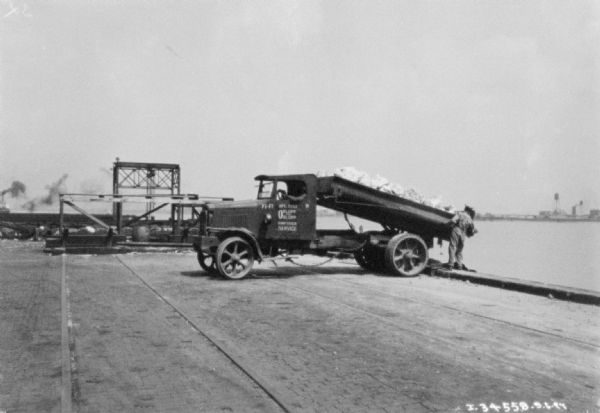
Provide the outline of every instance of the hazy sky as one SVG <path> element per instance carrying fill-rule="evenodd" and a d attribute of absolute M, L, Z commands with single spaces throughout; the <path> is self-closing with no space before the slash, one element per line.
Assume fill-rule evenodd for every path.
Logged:
<path fill-rule="evenodd" d="M 0 190 L 18 179 L 27 185 L 29 199 L 46 194 L 45 187 L 67 173 L 67 190 L 107 192 L 111 186 L 110 167 L 117 156 L 124 161 L 180 163 L 183 192 L 244 198 L 255 196 L 253 177 L 261 173 L 311 173 L 350 165 L 408 187 L 414 187 L 426 196 L 440 196 L 459 207 L 471 203 L 478 211 L 534 213 L 554 207 L 553 194 L 559 192 L 564 210 L 583 199 L 587 208 L 600 208 L 600 1 L 481 1 L 350 0 L 338 1 L 98 1 L 0 0 Z M 14 207 L 22 202 L 7 199 Z"/>

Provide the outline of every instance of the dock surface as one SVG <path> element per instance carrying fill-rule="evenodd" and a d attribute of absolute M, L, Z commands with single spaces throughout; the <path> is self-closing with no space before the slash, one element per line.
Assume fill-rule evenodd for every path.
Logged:
<path fill-rule="evenodd" d="M 327 260 L 317 257 L 302 257 L 294 262 L 257 264 L 248 280 L 228 281 L 201 271 L 194 253 L 136 253 L 117 255 L 51 255 L 42 253 L 42 243 L 0 241 L 0 412 L 167 412 L 486 412 L 549 411 L 596 412 L 600 410 L 600 306 L 553 299 L 459 280 L 425 276 L 406 278 L 379 275 L 363 270 L 352 260 Z"/>

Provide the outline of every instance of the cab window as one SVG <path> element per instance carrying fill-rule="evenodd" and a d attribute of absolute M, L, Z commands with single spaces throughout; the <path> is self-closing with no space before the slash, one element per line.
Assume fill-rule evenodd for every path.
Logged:
<path fill-rule="evenodd" d="M 284 200 L 294 202 L 299 202 L 305 199 L 306 195 L 306 184 L 302 181 L 288 181 L 284 182 L 277 182 L 277 200 Z"/>
<path fill-rule="evenodd" d="M 274 182 L 272 181 L 260 181 L 259 185 L 258 194 L 258 199 L 271 199 L 273 192 L 274 186 Z"/>
<path fill-rule="evenodd" d="M 288 196 L 288 186 L 287 182 L 282 181 L 278 181 L 277 183 L 276 181 L 276 190 L 275 188 L 276 194 L 276 199 L 281 200 L 287 200 Z"/>
<path fill-rule="evenodd" d="M 301 181 L 261 181 L 259 185 L 258 195 L 258 199 L 270 199 L 274 198 L 280 200 L 285 200 L 298 201 L 304 198 L 306 194 L 306 186 L 305 182 Z"/>
<path fill-rule="evenodd" d="M 302 196 L 306 195 L 306 185 L 304 181 L 289 181 L 288 183 L 288 187 L 287 192 L 289 196 L 296 198 L 302 197 Z"/>

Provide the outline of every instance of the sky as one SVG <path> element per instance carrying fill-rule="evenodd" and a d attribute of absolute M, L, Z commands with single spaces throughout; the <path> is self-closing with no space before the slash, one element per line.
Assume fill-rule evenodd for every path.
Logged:
<path fill-rule="evenodd" d="M 27 201 L 48 195 L 48 186 L 67 175 L 62 189 L 69 192 L 110 193 L 112 182 L 110 169 L 117 156 L 121 161 L 175 163 L 181 166 L 182 192 L 247 199 L 255 196 L 254 176 L 264 173 L 315 173 L 350 166 L 417 190 L 427 197 L 438 197 L 460 208 L 466 203 L 485 213 L 533 213 L 554 208 L 554 193 L 559 193 L 563 210 L 583 200 L 586 209 L 600 207 L 600 1 L 468 0 L 429 1 L 377 0 L 116 1 L 0 0 L 0 190 L 18 179 L 28 187 L 25 196 L 5 199 L 15 211 Z"/>

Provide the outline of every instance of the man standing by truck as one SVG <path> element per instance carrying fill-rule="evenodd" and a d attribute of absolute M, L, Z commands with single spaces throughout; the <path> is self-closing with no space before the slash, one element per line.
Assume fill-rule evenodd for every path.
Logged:
<path fill-rule="evenodd" d="M 458 211 L 449 224 L 451 227 L 451 231 L 449 243 L 449 262 L 443 266 L 449 269 L 470 270 L 462 263 L 463 257 L 462 253 L 466 238 L 475 235 L 477 232 L 473 220 L 476 214 L 474 209 L 469 206 L 465 206 L 464 211 Z"/>

